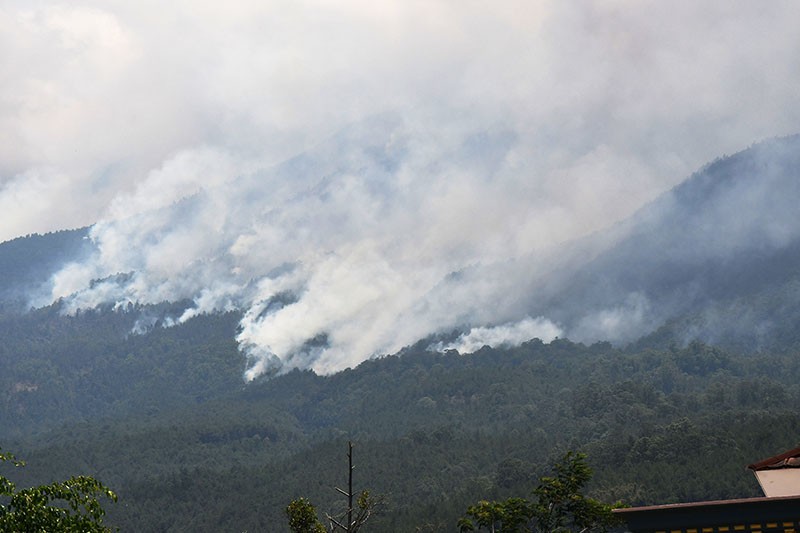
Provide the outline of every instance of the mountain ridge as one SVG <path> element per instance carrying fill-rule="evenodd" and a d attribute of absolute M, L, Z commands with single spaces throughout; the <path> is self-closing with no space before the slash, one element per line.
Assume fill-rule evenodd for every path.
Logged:
<path fill-rule="evenodd" d="M 645 335 L 681 317 L 706 313 L 732 299 L 758 296 L 761 292 L 774 290 L 776 285 L 792 285 L 800 276 L 800 229 L 794 215 L 794 207 L 800 199 L 800 136 L 794 135 L 760 143 L 731 156 L 712 162 L 611 230 L 620 234 L 611 246 L 560 280 L 564 291 L 554 291 L 548 301 L 534 309 L 545 316 L 550 308 L 556 320 L 564 325 L 568 337 L 586 341 L 605 340 L 570 317 L 580 316 L 576 308 L 590 309 L 596 313 L 619 308 L 628 312 L 628 318 L 640 321 L 643 327 L 636 330 L 634 336 Z M 631 341 L 636 339 L 622 335 L 608 340 Z M 698 340 L 710 341 L 712 337 L 701 335 Z M 727 232 L 736 232 L 735 240 Z"/>

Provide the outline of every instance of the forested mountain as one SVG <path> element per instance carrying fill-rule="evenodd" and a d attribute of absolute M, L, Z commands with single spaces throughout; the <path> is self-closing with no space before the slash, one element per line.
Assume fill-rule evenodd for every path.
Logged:
<path fill-rule="evenodd" d="M 800 196 L 800 135 L 762 142 L 732 156 L 717 159 L 613 229 L 587 240 L 611 244 L 584 262 L 574 262 L 545 280 L 532 308 L 534 313 L 542 314 L 563 325 L 568 337 L 585 341 L 610 340 L 626 343 L 657 330 L 660 342 L 685 344 L 694 339 L 742 350 L 781 349 L 796 344 L 796 328 L 800 315 L 800 226 L 796 211 Z M 594 242 L 582 242 L 575 248 L 597 246 Z"/>
<path fill-rule="evenodd" d="M 67 263 L 79 260 L 90 252 L 94 246 L 87 238 L 88 228 L 81 229 L 60 231 L 42 235 L 34 234 L 0 243 L 0 310 L 25 310 L 29 305 L 30 300 L 42 291 L 46 291 L 49 278 Z"/>
<path fill-rule="evenodd" d="M 328 377 L 302 370 L 244 383 L 245 358 L 235 340 L 243 318 L 240 310 L 200 314 L 178 322 L 192 301 L 102 306 L 67 314 L 61 302 L 28 310 L 29 294 L 43 289 L 57 268 L 91 250 L 86 229 L 22 238 L 0 244 L 0 446 L 27 460 L 30 466 L 8 474 L 23 485 L 83 474 L 96 476 L 118 493 L 121 501 L 108 509 L 108 523 L 129 531 L 284 531 L 283 509 L 291 499 L 305 495 L 326 510 L 341 504 L 333 487 L 346 481 L 346 441 L 355 441 L 356 486 L 388 495 L 388 505 L 368 526 L 375 531 L 452 531 L 466 507 L 479 499 L 524 495 L 567 448 L 586 452 L 597 474 L 590 494 L 635 505 L 756 495 L 759 487 L 743 470 L 745 464 L 794 446 L 800 438 L 800 341 L 796 333 L 800 312 L 800 229 L 794 211 L 800 197 L 800 136 L 765 142 L 711 164 L 619 226 L 573 246 L 565 257 L 583 258 L 532 284 L 529 311 L 556 320 L 572 340 L 558 339 L 548 344 L 534 338 L 518 346 L 485 347 L 469 355 L 429 349 L 462 333 L 447 331 Z"/>
<path fill-rule="evenodd" d="M 243 387 L 242 376 L 244 362 L 233 339 L 238 318 L 236 313 L 201 316 L 177 328 L 162 328 L 159 320 L 184 308 L 185 303 L 112 310 L 108 308 L 91 310 L 72 316 L 60 314 L 56 305 L 19 315 L 13 314 L 0 315 L 0 365 L 4 370 L 0 376 L 1 399 L 0 426 L 5 437 L 49 427 L 67 421 L 73 422 L 91 420 L 100 416 L 141 414 L 194 404 Z M 143 330 L 142 321 L 149 325 L 148 334 L 130 334 L 133 329 Z"/>

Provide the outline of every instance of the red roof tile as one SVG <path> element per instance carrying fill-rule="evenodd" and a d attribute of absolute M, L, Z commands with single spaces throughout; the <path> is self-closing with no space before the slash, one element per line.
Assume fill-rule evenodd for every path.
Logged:
<path fill-rule="evenodd" d="M 768 469 L 791 468 L 796 468 L 800 467 L 800 447 L 798 447 L 783 453 L 763 460 L 749 465 L 746 468 L 756 471 Z"/>

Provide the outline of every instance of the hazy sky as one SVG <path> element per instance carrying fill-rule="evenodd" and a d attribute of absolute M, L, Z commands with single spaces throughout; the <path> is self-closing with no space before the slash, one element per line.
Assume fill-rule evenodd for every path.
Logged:
<path fill-rule="evenodd" d="M 800 115 L 800 2 L 586 1 L 287 0 L 206 2 L 4 0 L 0 12 L 0 239 L 103 222 L 93 234 L 103 253 L 91 263 L 69 269 L 56 282 L 53 297 L 81 289 L 90 277 L 131 270 L 143 272 L 137 282 L 103 298 L 151 300 L 178 296 L 195 298 L 198 308 L 241 305 L 255 313 L 243 339 L 283 358 L 316 334 L 349 325 L 355 329 L 337 345 L 354 362 L 378 350 L 390 350 L 443 327 L 445 300 L 432 297 L 448 272 L 536 252 L 620 220 L 715 157 L 740 150 L 757 140 L 797 132 Z M 311 308 L 319 315 L 313 325 L 298 330 L 287 308 L 265 326 L 260 305 L 281 289 L 304 293 L 292 311 L 307 319 Z M 315 166 L 299 177 L 273 169 L 285 159 L 308 150 L 316 155 Z M 180 216 L 151 213 L 201 190 L 203 200 Z M 377 172 L 363 147 L 370 143 L 394 157 L 392 165 Z M 500 288 L 470 285 L 462 300 L 498 297 Z M 533 319 L 515 315 L 515 308 L 496 304 L 496 322 Z M 289 282 L 267 270 L 288 263 L 300 265 Z M 403 334 L 386 333 L 398 316 L 416 316 Z M 461 323 L 487 323 L 465 309 Z M 351 285 L 371 288 L 361 299 L 352 297 Z M 355 129 L 355 133 L 333 142 L 330 136 Z M 363 121 L 376 116 L 391 117 L 368 126 Z M 317 363 L 321 370 L 343 366 L 339 363 Z M 447 306 L 462 302 L 449 290 Z M 263 336 L 266 328 L 285 337 Z M 336 174 L 336 182 L 314 182 Z"/>
<path fill-rule="evenodd" d="M 272 161 L 299 150 L 349 122 L 388 109 L 407 113 L 446 105 L 478 122 L 501 122 L 531 138 L 531 149 L 560 152 L 563 181 L 589 189 L 629 190 L 633 201 L 641 201 L 675 182 L 704 161 L 762 138 L 796 131 L 800 80 L 800 6 L 795 2 L 657 2 L 413 1 L 318 1 L 150 2 L 6 0 L 0 4 L 0 184 L 1 238 L 92 223 L 103 216 L 114 196 L 132 189 L 178 151 L 209 145 Z"/>

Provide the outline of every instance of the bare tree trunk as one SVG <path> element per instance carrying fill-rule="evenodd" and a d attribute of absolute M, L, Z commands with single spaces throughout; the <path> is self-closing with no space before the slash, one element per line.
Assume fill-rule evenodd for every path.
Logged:
<path fill-rule="evenodd" d="M 353 525 L 352 517 L 353 509 L 353 470 L 354 468 L 352 458 L 352 452 L 353 446 L 352 441 L 348 441 L 348 462 L 349 466 L 348 489 L 348 533 L 350 532 Z"/>
<path fill-rule="evenodd" d="M 340 529 L 346 533 L 356 533 L 378 507 L 382 505 L 385 500 L 383 496 L 372 497 L 368 491 L 363 491 L 359 497 L 357 502 L 359 509 L 354 509 L 353 472 L 355 468 L 353 464 L 353 444 L 351 440 L 348 443 L 348 490 L 346 491 L 334 486 L 335 490 L 347 498 L 348 503 L 346 512 L 337 517 L 325 514 L 330 524 L 329 531 L 332 533 Z"/>
<path fill-rule="evenodd" d="M 348 498 L 347 516 L 347 520 L 346 524 L 342 524 L 337 520 L 330 516 L 328 516 L 329 521 L 333 524 L 332 531 L 336 527 L 343 529 L 345 532 L 350 533 L 357 531 L 359 524 L 354 524 L 353 519 L 353 470 L 354 470 L 352 453 L 353 447 L 352 441 L 348 441 L 348 465 L 349 469 L 348 476 L 348 490 L 345 491 L 337 487 L 334 489 Z"/>

